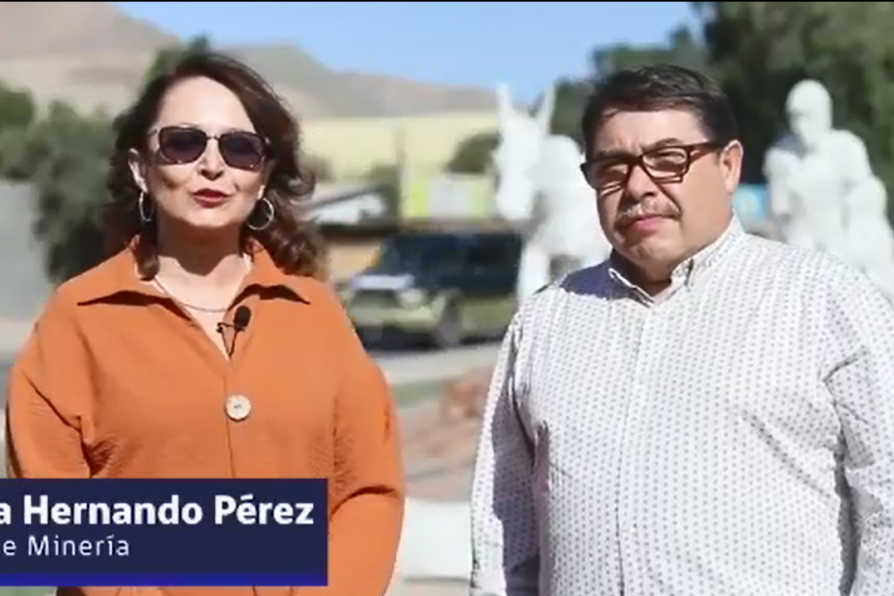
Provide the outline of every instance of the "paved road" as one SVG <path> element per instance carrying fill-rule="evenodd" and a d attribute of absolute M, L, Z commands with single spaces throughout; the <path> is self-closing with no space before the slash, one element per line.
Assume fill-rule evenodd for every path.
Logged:
<path fill-rule="evenodd" d="M 490 343 L 471 345 L 449 350 L 441 351 L 371 352 L 391 384 L 397 384 L 445 380 L 456 377 L 472 369 L 493 364 L 496 359 L 500 343 Z"/>
<path fill-rule="evenodd" d="M 385 596 L 468 596 L 469 592 L 468 582 L 446 581 L 401 581 L 400 578 L 395 578 L 392 585 L 389 589 Z"/>
<path fill-rule="evenodd" d="M 10 364 L 7 358 L 0 358 L 0 405 L 5 404 L 6 392 L 6 388 L 8 373 L 9 366 Z"/>
<path fill-rule="evenodd" d="M 21 320 L 13 320 L 0 317 L 0 361 L 5 361 L 9 355 L 17 351 L 24 342 L 32 327 L 31 321 Z"/>

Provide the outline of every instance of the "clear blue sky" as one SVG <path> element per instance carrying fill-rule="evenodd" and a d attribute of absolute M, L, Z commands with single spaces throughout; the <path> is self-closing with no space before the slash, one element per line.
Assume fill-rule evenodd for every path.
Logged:
<path fill-rule="evenodd" d="M 589 54 L 594 46 L 619 42 L 646 43 L 663 41 L 675 25 L 695 22 L 689 3 L 681 2 L 253 2 L 117 2 L 120 7 L 133 16 L 144 18 L 183 38 L 206 32 L 217 43 L 293 42 L 333 69 L 363 71 L 404 76 L 424 81 L 492 87 L 498 79 L 508 82 L 518 100 L 533 101 L 543 87 L 562 75 L 579 75 L 587 71 Z"/>

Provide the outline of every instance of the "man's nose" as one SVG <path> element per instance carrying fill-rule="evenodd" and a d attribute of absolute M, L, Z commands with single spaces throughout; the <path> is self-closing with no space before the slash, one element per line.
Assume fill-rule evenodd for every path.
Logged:
<path fill-rule="evenodd" d="M 638 201 L 645 197 L 655 193 L 657 190 L 654 182 L 645 170 L 641 164 L 634 164 L 629 173 L 626 185 L 626 194 Z"/>

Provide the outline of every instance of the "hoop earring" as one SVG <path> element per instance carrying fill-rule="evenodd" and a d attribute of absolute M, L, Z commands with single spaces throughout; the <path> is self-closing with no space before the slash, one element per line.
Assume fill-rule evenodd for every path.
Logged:
<path fill-rule="evenodd" d="M 251 216 L 246 220 L 245 225 L 250 229 L 254 231 L 262 231 L 271 225 L 274 219 L 275 211 L 273 203 L 265 196 L 258 201 L 258 204 L 265 204 L 267 209 L 267 217 L 263 224 L 259 226 L 258 225 L 254 225 L 250 222 Z"/>
<path fill-rule="evenodd" d="M 145 192 L 141 191 L 138 200 L 138 209 L 141 222 L 145 225 L 151 222 L 154 215 L 154 206 L 150 201 L 148 209 L 146 206 L 147 200 Z"/>

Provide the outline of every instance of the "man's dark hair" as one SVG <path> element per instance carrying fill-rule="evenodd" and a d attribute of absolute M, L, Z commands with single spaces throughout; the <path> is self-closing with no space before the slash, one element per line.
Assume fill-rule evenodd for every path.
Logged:
<path fill-rule="evenodd" d="M 709 77 L 692 69 L 670 64 L 658 64 L 617 71 L 598 81 L 585 109 L 581 125 L 581 131 L 587 158 L 591 157 L 594 151 L 593 142 L 599 128 L 607 117 L 619 111 L 635 111 L 686 110 L 691 112 L 701 124 L 708 139 L 720 143 L 730 142 L 737 137 L 737 126 L 728 98 L 719 85 Z"/>

